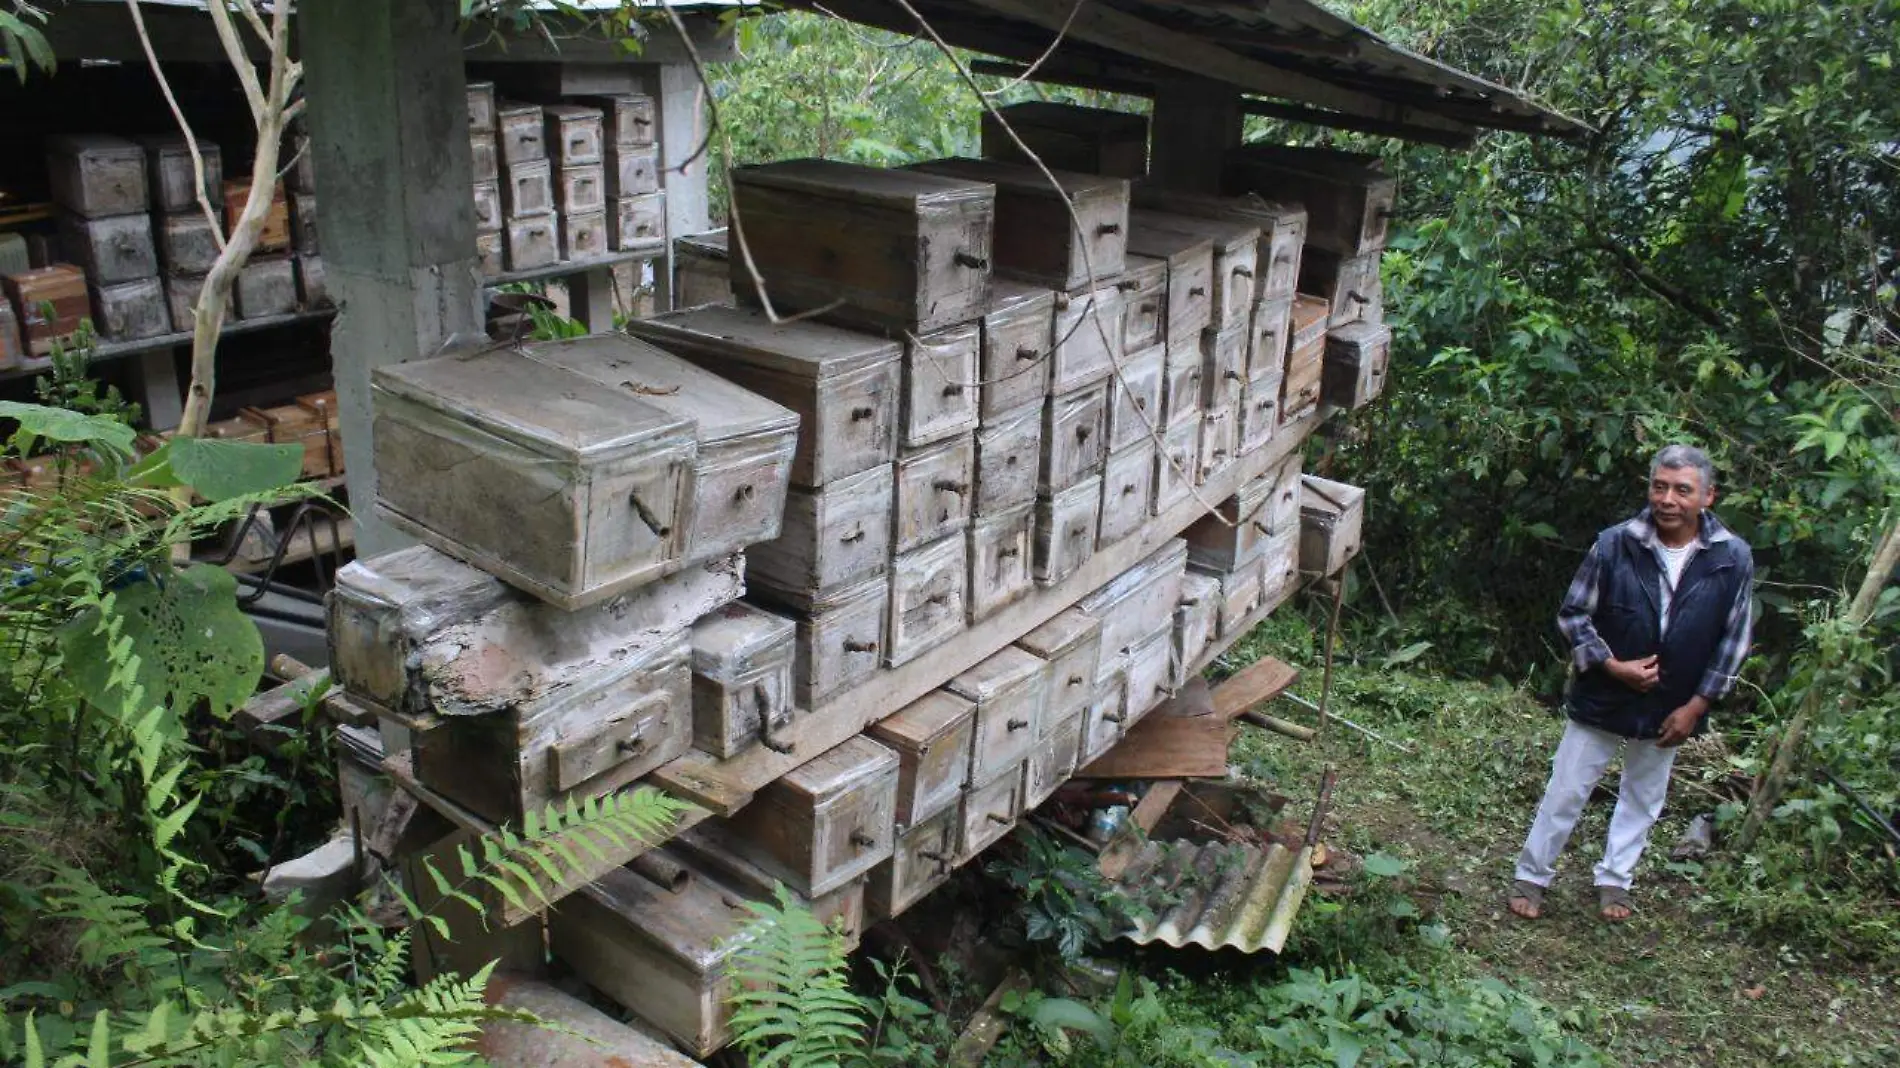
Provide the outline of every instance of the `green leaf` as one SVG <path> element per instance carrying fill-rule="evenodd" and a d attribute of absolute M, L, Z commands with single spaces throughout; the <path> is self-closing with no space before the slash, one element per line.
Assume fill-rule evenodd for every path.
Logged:
<path fill-rule="evenodd" d="M 15 437 L 22 452 L 30 450 L 32 441 L 42 439 L 68 444 L 90 444 L 123 459 L 133 456 L 136 434 L 132 427 L 116 419 L 102 415 L 88 415 L 66 409 L 12 401 L 0 401 L 0 419 L 16 420 L 20 425 Z"/>
<path fill-rule="evenodd" d="M 1402 874 L 1407 868 L 1406 862 L 1399 858 L 1384 853 L 1375 853 L 1363 858 L 1363 869 L 1369 875 L 1379 878 L 1393 878 Z"/>
<path fill-rule="evenodd" d="M 1429 641 L 1421 641 L 1409 645 L 1384 658 L 1383 667 L 1388 670 L 1410 663 L 1416 660 L 1433 647 L 1433 643 Z"/>
<path fill-rule="evenodd" d="M 255 690 L 264 666 L 263 644 L 255 624 L 237 607 L 235 576 L 219 567 L 195 564 L 183 571 L 170 573 L 162 580 L 135 584 L 118 591 L 112 608 L 123 637 L 138 657 L 136 682 L 144 688 L 144 699 L 180 712 L 203 698 L 217 717 L 228 718 Z M 95 608 L 64 626 L 59 637 L 70 681 L 96 707 L 111 709 L 123 702 L 127 694 L 110 684 L 115 658 L 108 654 L 106 635 L 99 633 L 100 614 Z"/>
<path fill-rule="evenodd" d="M 303 448 L 294 444 L 271 444 L 191 437 L 174 437 L 134 466 L 126 476 L 133 484 L 158 488 L 189 486 L 205 499 L 214 502 L 263 493 L 295 483 L 302 475 Z"/>
<path fill-rule="evenodd" d="M 1114 1029 L 1110 1022 L 1084 1003 L 1069 998 L 1045 998 L 1030 1010 L 1029 1017 L 1036 1025 L 1050 1031 L 1078 1030 L 1090 1035 L 1103 1049 L 1110 1048 L 1114 1039 Z"/>

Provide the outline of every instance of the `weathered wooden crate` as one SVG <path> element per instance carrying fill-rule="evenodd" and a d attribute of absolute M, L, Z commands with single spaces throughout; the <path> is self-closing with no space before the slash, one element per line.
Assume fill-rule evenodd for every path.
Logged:
<path fill-rule="evenodd" d="M 867 728 L 868 735 L 896 752 L 899 760 L 899 777 L 894 813 L 898 826 L 913 826 L 945 811 L 954 811 L 959 797 L 969 781 L 976 726 L 976 707 L 973 701 L 939 688 Z"/>
<path fill-rule="evenodd" d="M 562 215 L 604 214 L 607 200 L 603 172 L 599 164 L 580 164 L 562 167 L 557 172 L 554 186 L 556 207 Z"/>
<path fill-rule="evenodd" d="M 1103 657 L 1126 654 L 1162 621 L 1171 621 L 1173 610 L 1179 600 L 1180 582 L 1189 557 L 1188 543 L 1177 538 L 1169 540 L 1147 557 L 1080 601 L 1077 609 L 1100 622 L 1100 645 Z"/>
<path fill-rule="evenodd" d="M 1155 484 L 1151 513 L 1160 515 L 1191 496 L 1199 464 L 1199 446 L 1202 416 L 1198 411 L 1170 426 L 1165 435 L 1163 449 L 1156 455 Z"/>
<path fill-rule="evenodd" d="M 609 195 L 615 197 L 633 197 L 656 192 L 660 188 L 658 148 L 652 145 L 631 145 L 608 143 L 604 153 L 604 169 Z"/>
<path fill-rule="evenodd" d="M 782 594 L 807 597 L 882 573 L 891 554 L 891 518 L 895 501 L 893 464 L 885 463 L 869 470 L 840 478 L 817 489 L 793 488 L 788 491 L 779 538 L 752 546 L 748 551 L 748 581 Z"/>
<path fill-rule="evenodd" d="M 1313 410 L 1318 405 L 1322 385 L 1327 307 L 1323 299 L 1302 295 L 1295 299 L 1291 314 L 1290 339 L 1283 385 L 1281 416 L 1283 422 L 1291 421 Z"/>
<path fill-rule="evenodd" d="M 556 215 L 549 213 L 525 218 L 508 220 L 504 232 L 505 267 L 511 271 L 526 271 L 548 266 L 559 261 L 559 235 Z"/>
<path fill-rule="evenodd" d="M 1031 592 L 1035 588 L 1031 566 L 1034 541 L 1035 515 L 1033 497 L 1010 510 L 973 518 L 968 536 L 969 579 L 966 598 L 969 624 L 974 625 Z"/>
<path fill-rule="evenodd" d="M 1189 421 L 1197 422 L 1203 409 L 1205 364 L 1200 335 L 1194 338 L 1165 342 L 1165 358 L 1163 410 L 1163 427 L 1173 428 Z"/>
<path fill-rule="evenodd" d="M 1053 395 L 1065 394 L 1106 379 L 1123 356 L 1124 303 L 1120 289 L 1108 283 L 1091 292 L 1059 293 L 1054 297 L 1056 310 L 1052 343 L 1050 390 Z"/>
<path fill-rule="evenodd" d="M 1042 450 L 1044 403 L 1039 397 L 1013 411 L 1002 412 L 987 420 L 975 436 L 975 462 L 973 514 L 977 517 L 994 516 L 1032 503 L 1036 495 Z"/>
<path fill-rule="evenodd" d="M 1212 324 L 1214 281 L 1214 242 L 1207 235 L 1184 232 L 1161 224 L 1172 217 L 1137 210 L 1131 212 L 1129 248 L 1131 266 L 1142 266 L 1146 261 L 1160 260 L 1165 263 L 1168 277 L 1164 332 L 1170 342 L 1193 339 Z"/>
<path fill-rule="evenodd" d="M 340 475 L 346 472 L 338 397 L 334 389 L 297 396 L 296 405 L 312 415 L 317 425 L 323 428 L 323 437 L 328 456 L 328 474 Z"/>
<path fill-rule="evenodd" d="M 172 326 L 169 309 L 161 281 L 154 277 L 105 286 L 93 286 L 91 291 L 96 317 L 96 326 L 101 337 L 112 340 L 133 340 L 154 337 L 171 332 Z"/>
<path fill-rule="evenodd" d="M 1018 817 L 1024 813 L 1025 765 L 1019 761 L 988 782 L 975 785 L 963 795 L 957 853 L 959 866 L 973 858 L 1012 830 Z"/>
<path fill-rule="evenodd" d="M 1153 629 L 1132 645 L 1127 654 L 1127 682 L 1124 731 L 1173 696 L 1173 634 L 1172 619 L 1171 615 L 1163 617 L 1162 625 Z"/>
<path fill-rule="evenodd" d="M 1305 474 L 1301 482 L 1300 506 L 1301 526 L 1299 565 L 1301 571 L 1313 575 L 1332 575 L 1338 572 L 1360 551 L 1365 492 L 1362 488 Z"/>
<path fill-rule="evenodd" d="M 902 451 L 895 463 L 895 502 L 892 543 L 893 553 L 902 554 L 968 528 L 974 494 L 975 464 L 974 435 L 967 434 L 923 448 Z"/>
<path fill-rule="evenodd" d="M 1166 336 L 1167 262 L 1150 258 L 1128 260 L 1128 266 L 1116 284 L 1124 298 L 1123 344 L 1126 352 L 1137 352 L 1164 343 Z"/>
<path fill-rule="evenodd" d="M 1204 484 L 1224 470 L 1237 458 L 1239 445 L 1237 412 L 1235 407 L 1208 408 L 1202 415 L 1199 466 L 1197 484 Z"/>
<path fill-rule="evenodd" d="M 1256 294 L 1257 254 L 1262 239 L 1259 225 L 1236 219 L 1208 218 L 1142 209 L 1131 212 L 1131 222 L 1152 241 L 1156 232 L 1175 233 L 1186 239 L 1204 238 L 1210 243 L 1212 256 L 1209 279 L 1209 326 L 1220 331 L 1246 326 Z M 1179 332 L 1171 328 L 1170 333 L 1178 336 Z"/>
<path fill-rule="evenodd" d="M 913 448 L 924 446 L 975 430 L 978 420 L 980 328 L 975 322 L 948 327 L 913 339 L 906 343 L 903 367 L 905 384 L 901 416 L 900 446 Z"/>
<path fill-rule="evenodd" d="M 962 632 L 967 616 L 967 588 L 969 573 L 966 538 L 961 531 L 931 543 L 896 555 L 890 571 L 890 627 L 884 655 L 885 666 L 901 666 Z"/>
<path fill-rule="evenodd" d="M 1377 398 L 1384 391 L 1392 334 L 1390 329 L 1382 324 L 1361 321 L 1330 329 L 1327 337 L 1322 376 L 1322 399 L 1327 403 L 1346 408 L 1359 408 Z"/>
<path fill-rule="evenodd" d="M 1217 331 L 1209 330 L 1202 333 L 1203 375 L 1203 407 L 1207 410 L 1237 408 L 1247 380 L 1246 367 L 1250 333 L 1244 328 L 1230 328 Z"/>
<path fill-rule="evenodd" d="M 1108 418 L 1108 448 L 1111 452 L 1120 451 L 1136 441 L 1155 442 L 1163 426 L 1163 399 L 1165 387 L 1167 350 L 1165 344 L 1157 344 L 1140 351 L 1130 351 L 1110 378 L 1111 399 Z"/>
<path fill-rule="evenodd" d="M 1103 492 L 1098 531 L 1098 546 L 1105 547 L 1139 532 L 1147 523 L 1152 514 L 1155 458 L 1157 451 L 1154 438 L 1143 435 L 1107 457 L 1102 478 Z"/>
<path fill-rule="evenodd" d="M 627 93 L 591 96 L 580 98 L 583 103 L 602 109 L 604 124 L 603 135 L 606 143 L 631 146 L 654 144 L 656 138 L 655 107 L 653 97 L 643 94 Z"/>
<path fill-rule="evenodd" d="M 1353 256 L 1345 256 L 1316 248 L 1304 258 L 1299 285 L 1300 292 L 1322 297 L 1328 302 L 1328 326 L 1335 327 L 1364 320 L 1379 321 L 1382 317 L 1381 252 L 1375 251 Z"/>
<path fill-rule="evenodd" d="M 318 224 L 318 199 L 315 193 L 297 193 L 289 197 L 293 249 L 300 253 L 316 254 L 321 252 Z"/>
<path fill-rule="evenodd" d="M 773 873 L 694 826 L 669 841 L 662 856 L 680 861 L 692 872 L 703 872 L 722 884 L 749 898 L 772 901 L 783 884 Z M 842 936 L 847 951 L 854 950 L 866 925 L 865 904 L 866 877 L 860 876 L 827 893 L 810 897 L 791 891 L 792 900 L 809 910 L 816 919 Z"/>
<path fill-rule="evenodd" d="M 664 192 L 653 192 L 639 195 L 621 196 L 610 200 L 609 207 L 611 235 L 614 249 L 624 251 L 635 251 L 663 244 L 667 235 Z"/>
<path fill-rule="evenodd" d="M 1262 570 L 1257 559 L 1231 571 L 1209 571 L 1196 566 L 1195 570 L 1212 578 L 1219 583 L 1218 608 L 1216 616 L 1216 636 L 1225 638 L 1237 635 L 1262 603 Z"/>
<path fill-rule="evenodd" d="M 1262 578 L 1261 611 L 1270 613 L 1288 600 L 1300 586 L 1299 553 L 1300 533 L 1296 530 L 1289 530 L 1271 538 L 1260 560 Z"/>
<path fill-rule="evenodd" d="M 1255 192 L 1304 205 L 1308 214 L 1307 251 L 1319 248 L 1350 255 L 1383 249 L 1396 196 L 1396 180 L 1384 172 L 1378 157 L 1332 150 L 1255 143 L 1230 151 L 1227 162 L 1227 183 L 1234 192 Z"/>
<path fill-rule="evenodd" d="M 1125 656 L 1116 655 L 1105 658 L 1105 662 L 1099 669 L 1098 677 L 1092 681 L 1093 690 L 1090 703 L 1083 717 L 1082 736 L 1077 768 L 1085 767 L 1120 742 L 1126 720 L 1127 673 Z"/>
<path fill-rule="evenodd" d="M 816 708 L 836 693 L 869 678 L 879 666 L 889 624 L 890 588 L 887 577 L 881 574 L 830 589 L 793 596 L 780 591 L 761 587 L 752 589 L 748 597 L 775 607 L 782 606 L 801 614 L 795 618 L 797 640 L 794 663 L 794 699 L 799 708 Z"/>
<path fill-rule="evenodd" d="M 1027 761 L 1025 788 L 1025 811 L 1032 811 L 1051 796 L 1076 770 L 1084 724 L 1084 716 L 1074 715 L 1054 726 L 1037 744 Z"/>
<path fill-rule="evenodd" d="M 897 917 L 937 887 L 948 881 L 957 861 L 956 847 L 961 826 L 960 793 L 950 797 L 950 806 L 903 827 L 897 836 L 892 857 L 874 868 L 867 881 L 866 912 L 874 920 Z"/>
<path fill-rule="evenodd" d="M 264 408 L 244 408 L 240 415 L 265 427 L 265 440 L 271 443 L 297 445 L 303 452 L 301 473 L 303 478 L 324 478 L 331 474 L 330 458 L 332 439 L 331 429 L 325 417 L 298 403 Z"/>
<path fill-rule="evenodd" d="M 1107 281 L 1123 272 L 1130 184 L 1125 179 L 1061 170 L 1044 171 L 1032 165 L 989 160 L 950 158 L 915 164 L 909 169 L 995 186 L 995 216 L 992 252 L 996 272 L 1060 290 L 1072 290 Z"/>
<path fill-rule="evenodd" d="M 597 212 L 559 215 L 560 250 L 562 259 L 576 262 L 599 258 L 610 251 L 611 237 L 605 213 Z"/>
<path fill-rule="evenodd" d="M 728 267 L 728 230 L 722 228 L 704 233 L 678 237 L 673 241 L 674 257 L 673 297 L 677 307 L 689 308 L 705 304 L 730 304 L 733 300 Z"/>
<path fill-rule="evenodd" d="M 838 322 L 923 333 L 979 318 L 989 299 L 994 187 L 983 183 L 820 160 L 795 160 L 734 169 L 731 176 L 733 211 L 773 304 L 792 309 L 831 308 L 826 314 Z M 733 269 L 734 290 L 747 300 L 753 286 L 736 262 Z"/>
<path fill-rule="evenodd" d="M 824 895 L 867 872 L 892 855 L 899 770 L 898 754 L 863 735 L 857 735 L 761 789 L 752 802 L 726 821 L 702 824 L 704 835 L 727 846 L 807 897 Z"/>
<path fill-rule="evenodd" d="M 372 378 L 379 512 L 401 528 L 552 603 L 572 608 L 600 601 L 650 580 L 679 565 L 689 527 L 692 467 L 696 449 L 693 421 L 625 392 L 604 390 L 592 379 L 512 351 L 490 350 L 471 357 L 457 355 L 378 368 Z"/>
<path fill-rule="evenodd" d="M 1018 640 L 1017 646 L 1045 661 L 1045 684 L 1044 733 L 1058 722 L 1083 714 L 1092 701 L 1100 647 L 1100 626 L 1099 621 L 1072 607 L 1056 615 Z"/>
<path fill-rule="evenodd" d="M 901 344 L 811 321 L 774 323 L 754 308 L 703 306 L 627 323 L 628 332 L 695 362 L 797 413 L 800 430 L 789 477 L 795 486 L 815 487 L 889 463 L 895 458 L 900 391 Z"/>
<path fill-rule="evenodd" d="M 945 689 L 976 703 L 976 729 L 971 774 L 972 783 L 986 784 L 1020 766 L 1039 736 L 1046 703 L 1047 661 L 1015 646 L 1008 646 L 943 684 Z"/>
<path fill-rule="evenodd" d="M 156 276 L 158 271 L 150 217 L 143 214 L 91 218 L 67 214 L 61 218 L 61 244 L 66 256 L 86 273 L 88 280 L 95 284 L 108 285 Z"/>
<path fill-rule="evenodd" d="M 678 418 L 693 421 L 697 443 L 682 561 L 691 563 L 779 537 L 799 419 L 792 411 L 703 367 L 642 340 L 620 334 L 604 334 L 516 347 L 535 361 L 579 374 L 611 391 L 629 395 Z"/>
<path fill-rule="evenodd" d="M 192 329 L 196 314 L 195 308 L 206 279 L 204 275 L 169 275 L 163 281 L 167 300 L 173 321 L 182 330 Z M 227 323 L 236 320 L 234 301 L 226 301 L 223 320 Z"/>
<path fill-rule="evenodd" d="M 1042 438 L 1043 448 L 1039 469 L 1038 492 L 1046 496 L 1059 493 L 1098 473 L 1107 454 L 1108 382 L 1098 382 L 1052 397 L 1046 405 Z"/>
<path fill-rule="evenodd" d="M 1284 375 L 1283 369 L 1276 366 L 1267 368 L 1249 380 L 1241 399 L 1238 430 L 1241 455 L 1249 455 L 1268 444 L 1280 422 L 1280 406 Z"/>
<path fill-rule="evenodd" d="M 221 203 L 223 167 L 221 151 L 218 146 L 202 139 L 198 141 L 199 157 L 203 165 L 203 184 L 198 183 L 190 150 L 183 137 L 155 136 L 139 139 L 146 158 L 149 200 L 154 211 L 164 213 L 200 212 L 198 196 L 201 191 L 214 208 Z"/>
<path fill-rule="evenodd" d="M 91 312 L 85 273 L 71 264 L 54 264 L 49 266 L 8 275 L 1 279 L 7 297 L 19 312 L 21 333 L 26 353 L 32 357 L 46 356 L 56 344 L 70 339 Z"/>
<path fill-rule="evenodd" d="M 524 163 L 548 159 L 544 110 L 536 104 L 515 101 L 497 100 L 496 105 L 497 140 L 504 169 Z"/>
<path fill-rule="evenodd" d="M 500 183 L 504 213 L 509 220 L 514 221 L 543 217 L 555 211 L 555 194 L 552 165 L 546 160 L 532 160 L 506 166 Z"/>
<path fill-rule="evenodd" d="M 1052 496 L 1039 497 L 1036 506 L 1036 523 L 1033 573 L 1038 584 L 1044 586 L 1059 584 L 1078 569 L 1093 555 L 1098 528 L 1101 499 L 1101 476 L 1094 475 L 1057 492 Z"/>
<path fill-rule="evenodd" d="M 319 255 L 300 255 L 293 257 L 299 303 L 306 309 L 312 309 L 330 304 L 324 261 Z"/>
<path fill-rule="evenodd" d="M 729 758 L 759 743 L 782 752 L 783 748 L 773 735 L 788 726 L 793 714 L 792 692 L 795 628 L 790 620 L 745 603 L 732 603 L 699 618 L 691 629 L 693 746 L 719 758 Z"/>
<path fill-rule="evenodd" d="M 242 319 L 253 319 L 288 314 L 297 308 L 297 292 L 294 265 L 289 256 L 253 256 L 238 272 L 233 292 L 236 315 Z"/>
<path fill-rule="evenodd" d="M 148 210 L 149 199 L 144 151 L 134 142 L 107 135 L 59 135 L 47 139 L 49 177 L 53 201 L 67 210 L 88 217 L 140 214 Z"/>
<path fill-rule="evenodd" d="M 1144 116 L 1106 109 L 1046 101 L 1031 101 L 1000 108 L 995 115 L 986 111 L 981 120 L 982 153 L 986 158 L 1025 163 L 1030 162 L 1005 129 L 1004 124 L 1048 167 L 1084 173 L 1134 179 L 1147 174 L 1148 121 Z"/>
<path fill-rule="evenodd" d="M 1050 290 L 998 278 L 992 286 L 990 303 L 981 320 L 980 414 L 984 423 L 1033 402 L 1039 404 L 1049 391 L 1056 294 Z"/>
<path fill-rule="evenodd" d="M 467 83 L 466 95 L 468 114 L 468 121 L 471 131 L 492 130 L 496 124 L 496 88 L 492 81 L 475 81 Z"/>
<path fill-rule="evenodd" d="M 1299 460 L 1296 456 L 1242 485 L 1236 494 L 1221 502 L 1214 512 L 1190 525 L 1183 534 L 1190 562 L 1211 572 L 1235 571 L 1258 559 L 1268 539 L 1287 530 L 1289 524 L 1287 502 L 1292 501 L 1291 515 L 1296 522 L 1299 493 Z"/>
<path fill-rule="evenodd" d="M 500 171 L 499 151 L 497 146 L 495 133 L 491 130 L 473 131 L 470 136 L 470 148 L 472 177 L 477 182 L 498 182 Z"/>
<path fill-rule="evenodd" d="M 1145 182 L 1136 184 L 1132 197 L 1136 206 L 1174 214 L 1243 223 L 1259 227 L 1260 237 L 1255 259 L 1257 299 L 1290 299 L 1295 289 L 1307 225 L 1307 211 L 1297 203 L 1271 201 L 1256 195 L 1229 197 L 1174 191 Z"/>
<path fill-rule="evenodd" d="M 478 271 L 483 278 L 494 278 L 506 271 L 505 238 L 501 231 L 493 232 L 478 232 L 475 239 L 476 245 Z"/>
<path fill-rule="evenodd" d="M 1247 372 L 1250 377 L 1258 377 L 1270 370 L 1284 376 L 1286 359 L 1290 344 L 1293 299 L 1289 298 L 1268 298 L 1257 301 L 1253 313 L 1251 335 L 1247 356 Z"/>
<path fill-rule="evenodd" d="M 1214 639 L 1218 620 L 1220 587 L 1218 581 L 1207 575 L 1190 570 L 1183 575 L 1173 625 L 1175 671 L 1171 680 L 1177 689 L 1185 684 L 1190 676 L 1189 669 L 1200 659 Z"/>
<path fill-rule="evenodd" d="M 214 225 L 201 214 L 187 213 L 160 217 L 156 235 L 158 258 L 168 273 L 199 275 L 207 273 L 215 262 L 219 251 Z"/>
<path fill-rule="evenodd" d="M 603 160 L 603 142 L 602 113 L 600 109 L 574 104 L 553 104 L 542 107 L 545 126 L 544 140 L 550 160 L 562 168 L 580 165 L 600 165 Z"/>
<path fill-rule="evenodd" d="M 290 248 L 291 236 L 287 194 L 282 180 L 272 184 L 270 200 L 255 245 L 255 251 L 264 253 L 284 251 Z M 252 184 L 250 178 L 228 179 L 224 182 L 223 205 L 225 230 L 227 234 L 235 232 L 250 196 Z"/>

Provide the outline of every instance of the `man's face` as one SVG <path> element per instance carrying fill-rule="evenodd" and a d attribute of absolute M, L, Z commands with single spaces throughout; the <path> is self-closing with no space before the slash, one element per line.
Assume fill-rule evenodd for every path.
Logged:
<path fill-rule="evenodd" d="M 1713 487 L 1703 486 L 1700 474 L 1694 467 L 1664 467 L 1658 469 L 1651 479 L 1648 498 L 1655 524 L 1659 531 L 1667 535 L 1698 530 L 1701 511 L 1711 506 L 1714 500 Z"/>

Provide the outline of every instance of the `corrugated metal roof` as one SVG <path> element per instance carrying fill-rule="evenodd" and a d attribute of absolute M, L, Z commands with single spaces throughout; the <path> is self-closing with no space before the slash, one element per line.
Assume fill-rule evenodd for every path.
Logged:
<path fill-rule="evenodd" d="M 1312 848 L 1294 850 L 1276 842 L 1264 849 L 1250 844 L 1149 841 L 1118 881 L 1122 891 L 1149 911 L 1123 936 L 1139 944 L 1162 943 L 1177 949 L 1190 944 L 1209 949 L 1233 948 L 1249 954 L 1260 950 L 1281 951 L 1312 879 Z"/>

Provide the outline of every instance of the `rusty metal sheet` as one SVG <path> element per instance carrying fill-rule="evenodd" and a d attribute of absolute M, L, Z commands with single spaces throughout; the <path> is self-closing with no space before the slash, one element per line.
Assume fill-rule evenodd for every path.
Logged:
<path fill-rule="evenodd" d="M 1249 844 L 1148 841 L 1122 875 L 1119 888 L 1147 909 L 1122 936 L 1139 944 L 1161 943 L 1177 949 L 1190 944 L 1207 949 L 1234 948 L 1246 953 L 1281 950 L 1313 877 L 1312 847 L 1292 849 L 1276 842 L 1264 848 Z"/>

